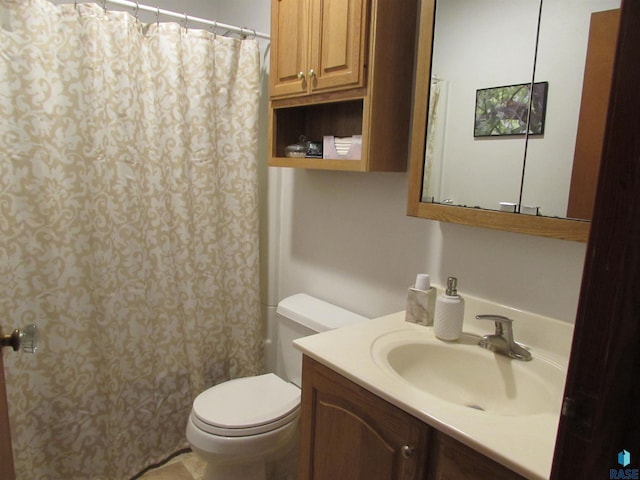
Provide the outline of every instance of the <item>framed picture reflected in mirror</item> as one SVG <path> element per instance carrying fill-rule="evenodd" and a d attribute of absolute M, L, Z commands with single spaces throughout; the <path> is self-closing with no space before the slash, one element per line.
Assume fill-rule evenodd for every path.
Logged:
<path fill-rule="evenodd" d="M 476 97 L 474 131 L 474 137 L 489 137 L 511 135 L 526 135 L 529 123 L 529 135 L 544 135 L 548 82 L 536 82 L 533 86 L 533 96 L 530 100 L 531 83 L 481 89 L 476 90 Z M 531 105 L 531 114 L 529 117 L 529 105 Z"/>

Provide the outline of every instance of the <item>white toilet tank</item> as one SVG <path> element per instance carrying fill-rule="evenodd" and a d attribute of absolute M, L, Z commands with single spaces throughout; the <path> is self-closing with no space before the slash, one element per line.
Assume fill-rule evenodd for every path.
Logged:
<path fill-rule="evenodd" d="M 279 377 L 289 381 L 300 387 L 302 371 L 302 354 L 291 344 L 296 339 L 367 320 L 367 318 L 349 311 L 306 294 L 297 294 L 281 300 L 277 308 L 277 349 L 276 372 Z"/>

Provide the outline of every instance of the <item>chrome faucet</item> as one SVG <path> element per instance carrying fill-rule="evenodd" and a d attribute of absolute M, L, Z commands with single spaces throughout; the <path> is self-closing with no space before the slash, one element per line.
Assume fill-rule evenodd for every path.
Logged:
<path fill-rule="evenodd" d="M 487 314 L 489 315 L 476 315 L 475 319 L 486 320 L 493 320 L 495 323 L 495 334 L 485 334 L 479 342 L 479 346 L 515 359 L 526 361 L 530 361 L 532 357 L 530 352 L 514 341 L 512 324 L 513 320 L 504 316 Z"/>

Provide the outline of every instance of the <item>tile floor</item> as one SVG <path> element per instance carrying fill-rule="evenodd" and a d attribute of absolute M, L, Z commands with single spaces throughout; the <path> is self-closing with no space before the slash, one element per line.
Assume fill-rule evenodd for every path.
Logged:
<path fill-rule="evenodd" d="M 206 469 L 206 464 L 191 452 L 188 452 L 175 457 L 165 464 L 149 471 L 137 479 L 139 480 L 202 480 Z M 297 443 L 289 454 L 268 464 L 266 474 L 268 479 L 273 480 L 295 480 L 297 477 L 297 465 L 298 461 L 297 448 Z"/>
<path fill-rule="evenodd" d="M 202 480 L 205 468 L 205 463 L 196 457 L 193 453 L 189 452 L 177 456 L 169 461 L 168 463 L 150 471 L 144 474 L 139 480 Z"/>

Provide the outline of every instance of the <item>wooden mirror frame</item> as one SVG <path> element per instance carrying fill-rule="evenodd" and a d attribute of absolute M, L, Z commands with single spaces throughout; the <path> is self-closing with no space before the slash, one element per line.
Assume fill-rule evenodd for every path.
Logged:
<path fill-rule="evenodd" d="M 432 51 L 435 14 L 435 0 L 422 0 L 418 27 L 416 52 L 411 139 L 410 140 L 409 179 L 407 215 L 422 218 L 520 233 L 581 242 L 587 242 L 591 222 L 586 221 L 512 213 L 498 211 L 422 202 L 423 174 L 425 154 L 425 144 L 429 99 Z"/>

